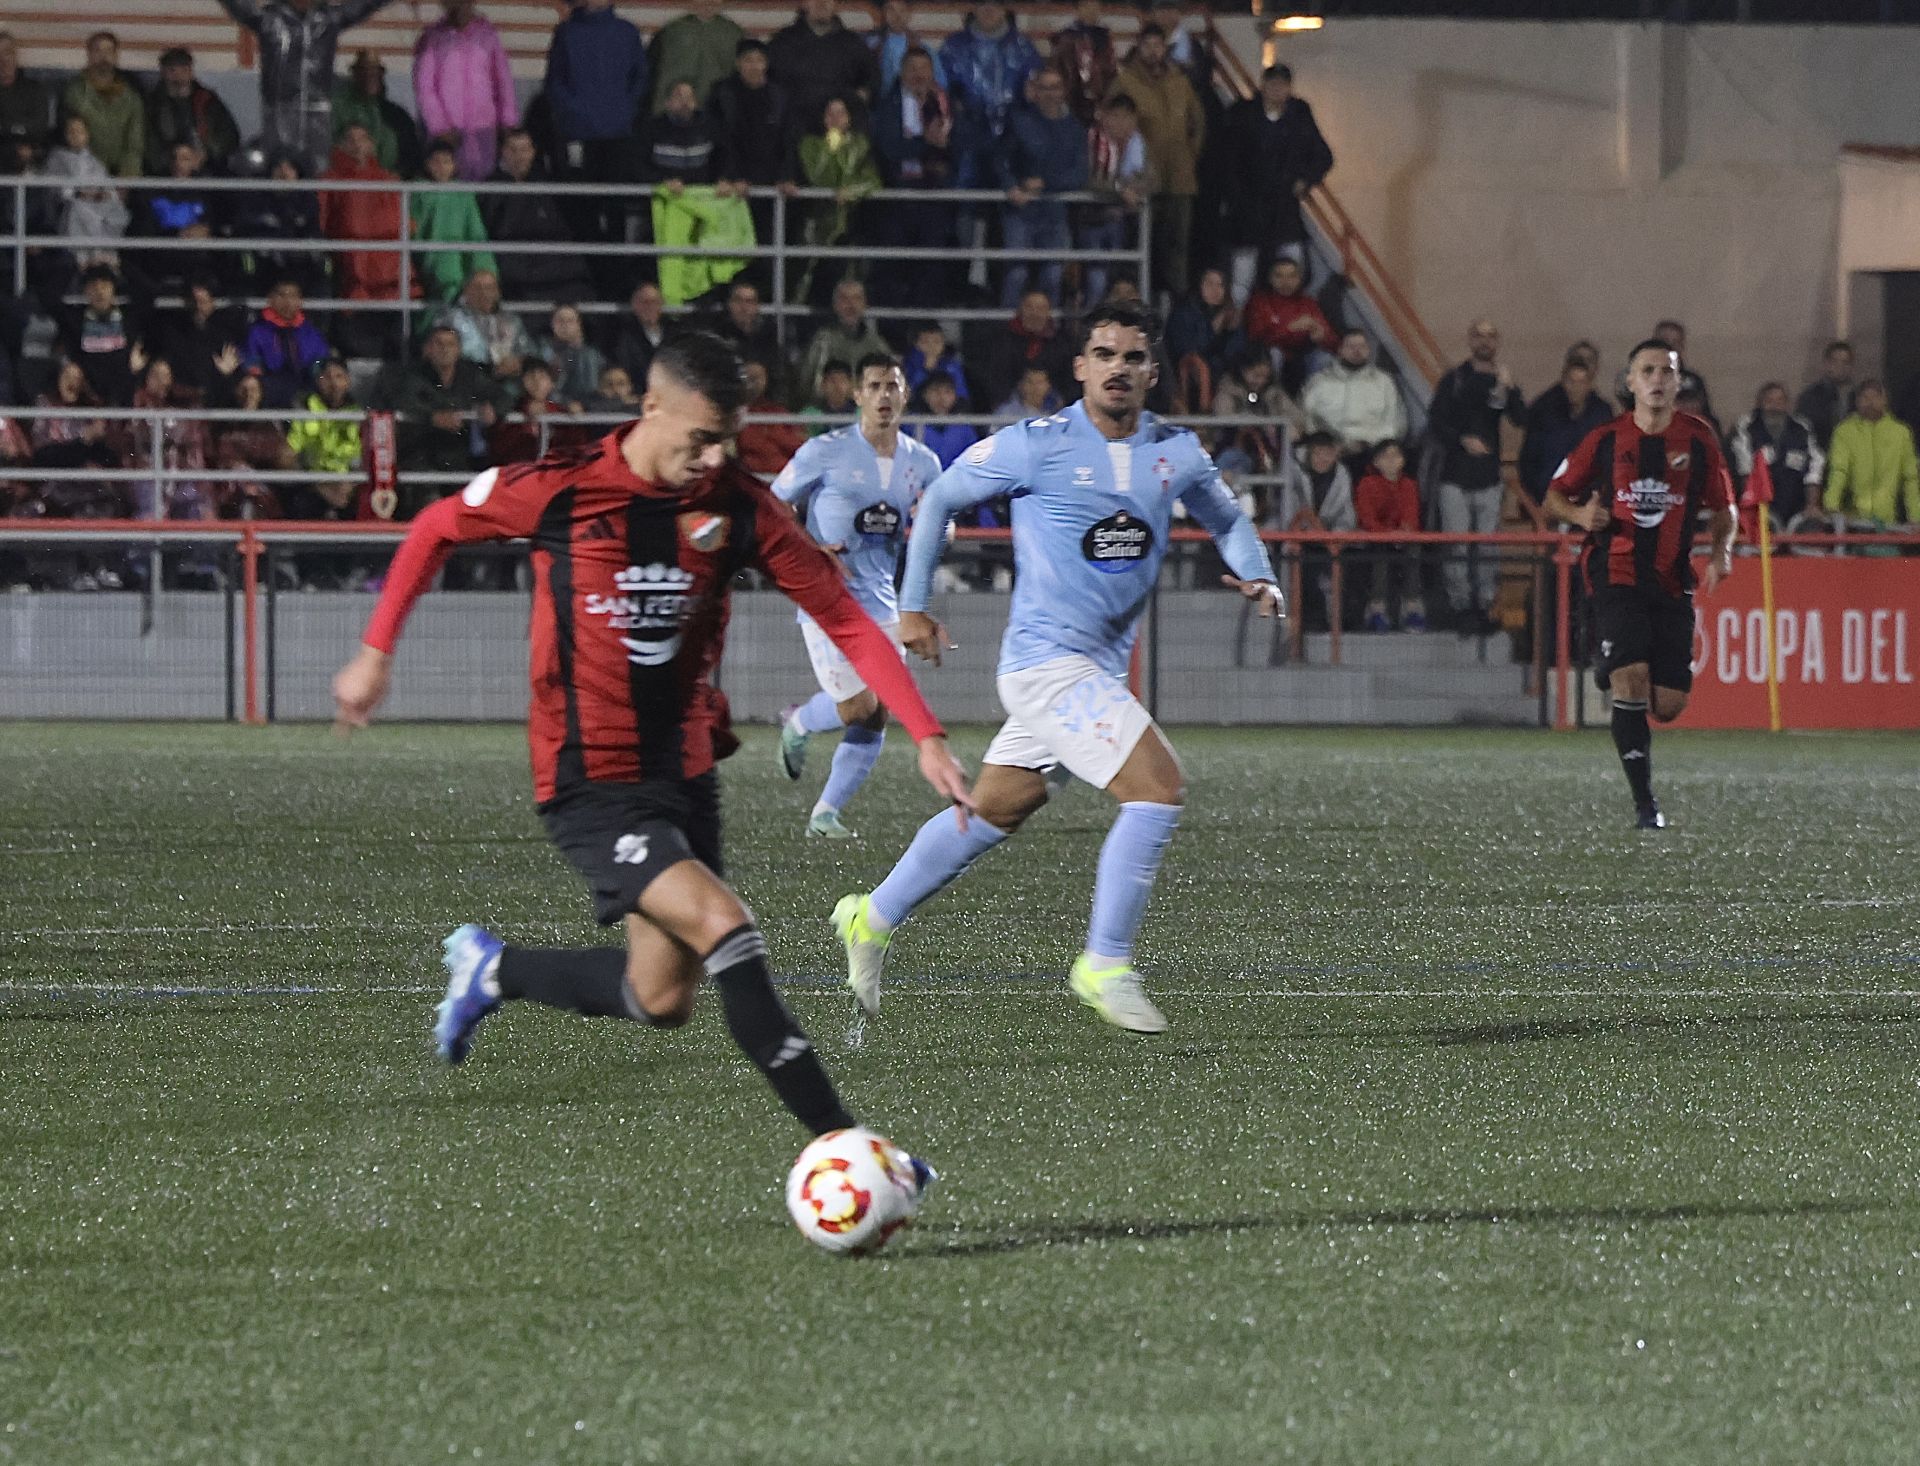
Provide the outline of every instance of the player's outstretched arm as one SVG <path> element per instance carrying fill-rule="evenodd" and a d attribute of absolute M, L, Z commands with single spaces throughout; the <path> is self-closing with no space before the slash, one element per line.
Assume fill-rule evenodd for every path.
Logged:
<path fill-rule="evenodd" d="M 1287 607 L 1267 550 L 1251 520 L 1221 480 L 1217 469 L 1205 455 L 1199 476 L 1181 492 L 1181 500 L 1194 519 L 1208 531 L 1231 572 L 1222 576 L 1220 582 L 1257 604 L 1261 617 L 1285 619 Z"/>
<path fill-rule="evenodd" d="M 412 606 L 426 592 L 454 549 L 460 545 L 532 535 L 552 490 L 536 469 L 487 469 L 456 494 L 434 504 L 416 516 L 389 566 L 382 592 L 363 635 L 361 648 L 333 678 L 337 732 L 366 726 L 390 688 L 392 656 Z"/>
<path fill-rule="evenodd" d="M 919 500 L 909 541 L 900 594 L 900 635 L 903 646 L 939 666 L 942 650 L 954 647 L 942 626 L 928 613 L 934 573 L 946 544 L 952 519 L 962 510 L 1027 487 L 1025 481 L 1026 447 L 1019 425 L 998 432 L 969 449 L 932 483 Z"/>

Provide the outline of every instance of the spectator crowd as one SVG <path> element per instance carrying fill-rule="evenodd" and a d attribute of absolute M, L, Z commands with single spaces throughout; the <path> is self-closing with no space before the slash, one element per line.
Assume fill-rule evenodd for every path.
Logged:
<path fill-rule="evenodd" d="M 522 102 L 502 38 L 473 0 L 447 0 L 412 49 L 412 112 L 389 99 L 380 55 L 362 50 L 340 71 L 339 36 L 391 0 L 218 0 L 259 42 L 260 135 L 248 140 L 183 48 L 167 50 L 151 78 L 124 70 L 111 32 L 90 37 L 71 77 L 30 76 L 0 30 L 0 168 L 58 181 L 26 192 L 28 232 L 76 241 L 30 250 L 25 294 L 0 297 L 0 402 L 68 408 L 75 416 L 0 421 L 0 514 L 407 517 L 449 488 L 408 475 L 458 475 L 605 429 L 573 419 L 633 411 L 654 353 L 673 332 L 697 325 L 732 339 L 752 365 L 758 413 L 820 416 L 822 424 L 750 426 L 738 449 L 754 470 L 775 473 L 807 433 L 851 410 L 851 365 L 874 350 L 903 356 L 917 416 L 1042 414 L 1072 399 L 1073 315 L 1112 295 L 1150 298 L 1167 313 L 1157 408 L 1236 421 L 1202 431 L 1250 509 L 1272 528 L 1492 531 L 1528 512 L 1573 444 L 1619 408 L 1590 343 L 1570 348 L 1559 381 L 1530 402 L 1502 360 L 1496 323 L 1474 323 L 1465 360 L 1437 384 L 1424 434 L 1411 435 L 1404 387 L 1334 280 L 1313 280 L 1302 206 L 1335 159 L 1285 65 L 1268 67 L 1251 98 L 1222 99 L 1203 22 L 1160 0 L 1117 36 L 1100 0 L 1077 0 L 1071 21 L 1048 36 L 1028 32 L 1014 6 L 982 0 L 952 36 L 922 34 L 907 0 L 886 0 L 872 29 L 853 30 L 830 0 L 804 0 L 792 21 L 763 42 L 706 0 L 646 36 L 608 0 L 580 0 L 554 28 L 541 87 Z M 1796 395 L 1774 382 L 1724 433 L 1736 474 L 1769 464 L 1780 526 L 1920 522 L 1913 439 L 1879 383 L 1854 380 L 1851 350 L 1834 342 L 1821 378 Z M 1377 558 L 1354 605 L 1319 608 L 1375 629 L 1425 627 L 1429 596 L 1448 625 L 1486 630 L 1498 591 L 1494 556 L 1452 552 L 1427 564 L 1412 552 Z M 750 247 L 773 236 L 773 197 L 804 189 L 786 211 L 794 261 L 778 292 L 814 317 L 776 324 L 769 261 L 646 254 L 627 246 Z M 249 422 L 168 418 L 166 479 L 99 481 L 87 468 L 154 466 L 154 436 L 138 424 L 83 415 L 98 407 L 259 409 Z M 395 414 L 397 487 L 374 487 L 358 422 L 279 421 L 291 410 Z M 1011 251 L 1002 269 L 976 261 L 868 258 L 871 250 L 980 248 Z M 974 427 L 916 424 L 945 464 L 976 439 Z M 432 191 L 303 189 L 312 180 L 433 183 Z M 1682 406 L 1712 418 L 1707 385 L 1689 363 Z M 246 477 L 284 468 L 337 477 L 296 487 Z M 109 566 L 70 561 L 71 583 L 118 584 Z M 4 469 L 28 464 L 72 477 L 8 484 Z M 652 197 L 552 186 L 652 184 Z M 1142 228 L 1150 230 L 1151 279 L 1135 277 Z M 271 180 L 273 187 L 207 188 L 214 177 Z M 952 189 L 992 190 L 996 205 L 948 199 Z M 406 233 L 432 250 L 381 249 Z M 400 338 L 401 297 L 418 328 Z M 1683 327 L 1659 327 L 1685 357 Z"/>

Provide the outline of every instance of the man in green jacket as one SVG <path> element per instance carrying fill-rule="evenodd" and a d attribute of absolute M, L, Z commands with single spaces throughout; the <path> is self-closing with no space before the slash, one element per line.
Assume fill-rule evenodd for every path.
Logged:
<path fill-rule="evenodd" d="M 713 84 L 733 73 L 737 45 L 745 36 L 740 26 L 721 12 L 720 0 L 695 0 L 689 12 L 668 23 L 657 33 L 650 52 L 652 114 L 662 113 L 674 86 L 682 80 L 693 85 L 699 107 L 705 107 Z"/>
<path fill-rule="evenodd" d="M 1857 387 L 1854 412 L 1835 426 L 1823 502 L 1826 512 L 1885 525 L 1920 523 L 1920 466 L 1916 462 L 1915 440 L 1911 429 L 1888 412 L 1888 398 L 1883 382 L 1868 378 Z"/>
<path fill-rule="evenodd" d="M 100 31 L 89 37 L 86 45 L 87 67 L 67 84 L 61 95 L 61 115 L 79 115 L 87 121 L 90 134 L 90 149 L 109 171 L 119 177 L 138 177 L 142 175 L 145 138 L 145 105 L 141 91 L 118 67 L 119 50 L 117 38 L 112 32 Z"/>

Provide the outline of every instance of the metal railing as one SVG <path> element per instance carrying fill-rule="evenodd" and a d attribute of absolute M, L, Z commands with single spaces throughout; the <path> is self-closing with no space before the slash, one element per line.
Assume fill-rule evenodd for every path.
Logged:
<path fill-rule="evenodd" d="M 14 292 L 26 293 L 30 249 L 113 250 L 136 256 L 168 253 L 310 255 L 318 262 L 339 254 L 396 254 L 400 257 L 397 296 L 391 299 L 314 298 L 309 308 L 399 313 L 403 333 L 411 331 L 413 315 L 441 304 L 413 299 L 419 255 L 484 253 L 549 257 L 557 246 L 552 242 L 419 240 L 412 237 L 411 200 L 417 196 L 448 194 L 541 196 L 623 203 L 635 212 L 667 189 L 658 185 L 568 183 L 550 180 L 440 184 L 416 181 L 133 178 L 114 181 L 113 188 L 137 195 L 144 192 L 339 194 L 367 193 L 399 196 L 401 222 L 393 239 L 290 239 L 212 234 L 192 239 L 136 235 L 104 236 L 33 232 L 29 202 L 36 194 L 70 192 L 72 180 L 23 175 L 0 180 L 12 196 L 12 228 L 4 238 L 11 251 Z M 568 242 L 566 251 L 582 259 L 674 258 L 771 261 L 769 305 L 783 349 L 788 317 L 813 313 L 807 302 L 789 299 L 792 268 L 813 260 L 1039 264 L 1077 262 L 1119 264 L 1136 270 L 1142 284 L 1150 279 L 1151 201 L 1143 202 L 1134 219 L 1135 247 L 1108 251 L 1075 248 L 1014 250 L 967 246 L 915 247 L 869 243 L 815 245 L 802 240 L 793 213 L 837 201 L 835 190 L 753 187 L 746 198 L 771 206 L 771 239 L 748 245 L 667 245 L 620 242 Z M 862 196 L 856 204 L 946 204 L 964 212 L 1012 207 L 1004 193 L 993 190 L 882 190 Z M 869 312 L 883 317 L 940 315 L 1000 319 L 1004 309 L 940 309 L 935 301 L 898 309 L 878 305 Z M 1105 195 L 1077 192 L 1045 196 L 1043 201 L 1066 205 L 1113 204 Z M 624 310 L 624 302 L 567 302 L 587 309 Z M 514 298 L 515 308 L 545 308 L 563 302 Z"/>

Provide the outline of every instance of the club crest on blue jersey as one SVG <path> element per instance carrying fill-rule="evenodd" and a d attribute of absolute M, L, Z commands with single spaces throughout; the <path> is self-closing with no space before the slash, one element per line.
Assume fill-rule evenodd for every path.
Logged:
<path fill-rule="evenodd" d="M 904 521 L 900 510 L 891 503 L 879 502 L 867 506 L 858 511 L 854 517 L 854 528 L 859 534 L 879 536 L 894 536 L 899 533 Z"/>
<path fill-rule="evenodd" d="M 1081 540 L 1084 558 L 1096 569 L 1109 574 L 1126 573 L 1148 557 L 1154 550 L 1154 538 L 1151 528 L 1135 515 L 1122 510 L 1091 525 Z"/>

